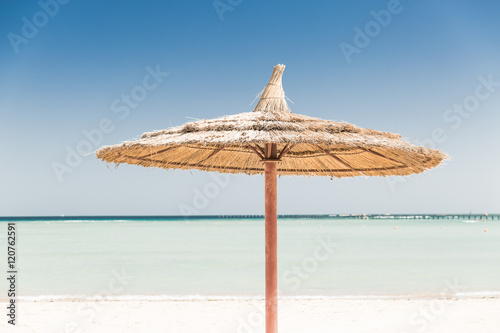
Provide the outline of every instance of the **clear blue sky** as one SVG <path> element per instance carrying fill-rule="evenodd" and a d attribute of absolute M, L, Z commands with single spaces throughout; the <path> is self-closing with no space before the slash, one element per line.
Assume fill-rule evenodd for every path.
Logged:
<path fill-rule="evenodd" d="M 392 213 L 499 212 L 500 83 L 500 3 L 496 1 L 257 1 L 253 0 L 189 1 L 31 1 L 0 1 L 0 215 L 180 214 L 186 211 L 202 214 L 263 214 L 263 178 L 259 176 L 230 176 L 228 183 L 216 183 L 210 174 L 194 171 L 168 171 L 123 165 L 114 170 L 91 154 L 68 161 L 68 149 L 84 151 L 138 137 L 143 132 L 176 126 L 195 118 L 208 118 L 248 111 L 256 94 L 266 85 L 274 65 L 285 63 L 284 87 L 294 112 L 332 120 L 343 120 L 363 127 L 401 133 L 405 138 L 440 148 L 453 157 L 445 166 L 408 178 L 364 178 L 333 180 L 326 178 L 282 177 L 279 181 L 279 213 Z M 157 81 L 146 76 L 157 69 L 162 72 Z M 92 143 L 85 137 L 84 130 L 94 134 Z M 127 102 L 123 98 L 133 93 L 137 99 Z M 198 194 L 212 189 L 211 197 Z M 99 128 L 104 120 L 106 132 Z M 150 90 L 144 89 L 144 78 Z"/>

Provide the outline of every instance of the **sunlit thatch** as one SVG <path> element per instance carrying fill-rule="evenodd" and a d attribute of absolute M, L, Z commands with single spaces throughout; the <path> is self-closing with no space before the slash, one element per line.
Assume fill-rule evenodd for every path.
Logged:
<path fill-rule="evenodd" d="M 265 143 L 278 143 L 278 175 L 304 175 L 337 177 L 407 175 L 420 172 L 439 165 L 447 156 L 440 151 L 414 145 L 401 139 L 401 135 L 360 128 L 352 124 L 324 120 L 291 113 L 286 102 L 281 80 L 285 66 L 277 65 L 274 69 L 270 82 L 262 92 L 254 111 L 210 120 L 202 120 L 188 123 L 178 127 L 143 134 L 141 139 L 116 145 L 103 147 L 97 151 L 97 157 L 105 161 L 119 164 L 123 163 L 168 169 L 195 169 L 228 173 L 262 174 L 264 170 L 263 156 Z"/>

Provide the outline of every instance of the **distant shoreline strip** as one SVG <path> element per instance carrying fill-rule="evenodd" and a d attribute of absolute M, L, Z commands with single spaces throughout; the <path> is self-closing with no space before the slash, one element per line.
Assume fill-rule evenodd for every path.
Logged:
<path fill-rule="evenodd" d="M 264 215 L 164 215 L 160 216 L 0 216 L 0 221 L 142 221 L 194 220 L 234 219 L 264 219 Z M 475 220 L 473 219 L 484 220 L 500 220 L 500 214 L 351 214 L 347 215 L 339 214 L 304 214 L 302 215 L 278 215 L 278 219 L 334 219 L 338 220 L 349 219 L 409 219 L 413 220 L 460 219 Z"/>

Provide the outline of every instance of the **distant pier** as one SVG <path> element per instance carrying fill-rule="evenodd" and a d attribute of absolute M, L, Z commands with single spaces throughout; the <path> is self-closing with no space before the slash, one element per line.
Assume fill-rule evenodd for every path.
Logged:
<path fill-rule="evenodd" d="M 405 219 L 416 220 L 414 219 L 423 220 L 474 220 L 483 221 L 500 220 L 500 214 L 351 214 L 347 215 L 339 214 L 301 214 L 299 215 L 278 215 L 278 219 L 369 219 L 367 220 L 376 219 Z M 260 219 L 265 217 L 262 215 L 220 215 L 215 218 L 255 219 Z"/>

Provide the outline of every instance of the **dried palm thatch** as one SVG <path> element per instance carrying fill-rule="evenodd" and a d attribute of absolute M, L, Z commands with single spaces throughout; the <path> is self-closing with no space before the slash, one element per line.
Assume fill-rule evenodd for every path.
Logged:
<path fill-rule="evenodd" d="M 291 113 L 286 101 L 282 85 L 282 76 L 285 65 L 276 65 L 268 86 L 262 92 L 258 103 L 252 112 L 187 123 L 181 126 L 143 134 L 141 139 L 116 145 L 103 147 L 96 152 L 97 156 L 104 161 L 118 164 L 125 163 L 149 167 L 158 167 L 166 169 L 195 169 L 228 173 L 264 174 L 265 144 L 273 143 L 277 144 L 278 175 L 302 175 L 339 177 L 406 175 L 422 172 L 439 164 L 448 157 L 440 151 L 414 145 L 401 139 L 400 135 L 362 128 L 343 122 L 329 121 Z"/>

